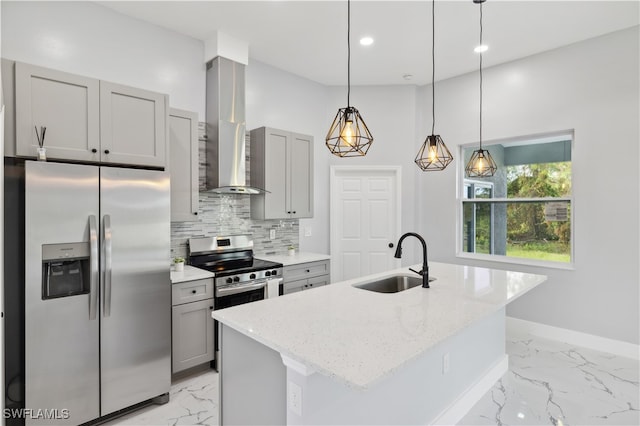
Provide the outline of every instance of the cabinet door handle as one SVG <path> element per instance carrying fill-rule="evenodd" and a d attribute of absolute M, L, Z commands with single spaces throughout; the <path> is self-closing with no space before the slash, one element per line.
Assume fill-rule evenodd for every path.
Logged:
<path fill-rule="evenodd" d="M 111 152 L 107 149 L 105 150 L 104 151 L 105 154 L 109 154 Z"/>
<path fill-rule="evenodd" d="M 97 153 L 97 149 L 96 148 L 92 148 L 91 151 L 93 153 Z"/>
<path fill-rule="evenodd" d="M 212 310 L 215 308 L 212 306 L 210 306 L 209 309 Z"/>
<path fill-rule="evenodd" d="M 198 292 L 196 290 L 192 290 L 192 294 L 196 294 Z"/>
<path fill-rule="evenodd" d="M 296 211 L 291 212 L 294 214 L 296 214 Z"/>
<path fill-rule="evenodd" d="M 308 269 L 307 268 L 306 273 L 310 273 L 310 270 Z"/>

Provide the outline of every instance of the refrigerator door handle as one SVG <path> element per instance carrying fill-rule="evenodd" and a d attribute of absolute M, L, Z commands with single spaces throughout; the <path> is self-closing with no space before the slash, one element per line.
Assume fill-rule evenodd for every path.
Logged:
<path fill-rule="evenodd" d="M 95 320 L 96 318 L 98 298 L 99 261 L 98 252 L 98 233 L 96 219 L 96 215 L 89 215 L 89 231 L 90 253 L 90 284 L 89 307 L 89 320 Z"/>
<path fill-rule="evenodd" d="M 104 272 L 105 272 L 104 279 L 104 294 L 103 317 L 110 317 L 111 299 L 111 290 L 112 268 L 112 239 L 110 215 L 104 215 L 103 221 L 104 231 L 103 229 L 104 241 L 104 261 L 105 265 Z"/>

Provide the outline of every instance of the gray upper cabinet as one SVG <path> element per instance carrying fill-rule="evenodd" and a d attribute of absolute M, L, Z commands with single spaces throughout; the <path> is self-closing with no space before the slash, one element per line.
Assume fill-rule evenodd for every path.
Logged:
<path fill-rule="evenodd" d="M 198 173 L 198 113 L 171 108 L 169 115 L 169 170 L 171 178 L 171 221 L 185 221 L 196 220 L 199 206 Z"/>
<path fill-rule="evenodd" d="M 15 62 L 16 155 L 23 157 L 36 157 L 38 144 L 35 129 L 46 127 L 45 147 L 47 158 L 55 159 L 146 166 L 163 168 L 166 164 L 166 144 L 168 99 L 166 95 L 27 64 Z"/>
<path fill-rule="evenodd" d="M 16 114 L 16 156 L 36 157 L 38 144 L 35 128 L 47 127 L 44 145 L 48 158 L 84 161 L 99 161 L 100 136 L 99 131 L 99 80 L 84 77 L 22 63 L 16 62 L 15 66 Z"/>
<path fill-rule="evenodd" d="M 100 121 L 101 157 L 102 161 L 111 163 L 165 167 L 166 141 L 166 102 L 165 95 L 140 89 L 120 85 L 100 80 Z"/>
<path fill-rule="evenodd" d="M 250 139 L 251 149 L 251 185 L 265 189 L 268 193 L 251 197 L 251 218 L 258 219 L 309 218 L 313 216 L 313 137 L 277 129 L 262 127 L 251 131 Z"/>

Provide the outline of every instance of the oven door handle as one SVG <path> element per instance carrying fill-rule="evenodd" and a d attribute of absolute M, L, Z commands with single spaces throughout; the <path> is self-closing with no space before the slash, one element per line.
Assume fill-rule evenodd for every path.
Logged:
<path fill-rule="evenodd" d="M 267 283 L 266 281 L 261 281 L 250 285 L 246 285 L 234 287 L 224 288 L 216 288 L 216 297 L 221 297 L 241 293 L 262 288 L 266 287 Z"/>

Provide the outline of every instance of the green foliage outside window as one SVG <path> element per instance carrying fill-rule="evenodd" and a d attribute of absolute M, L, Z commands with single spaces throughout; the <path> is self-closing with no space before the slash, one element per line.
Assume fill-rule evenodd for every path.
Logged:
<path fill-rule="evenodd" d="M 507 207 L 507 254 L 511 256 L 540 258 L 568 262 L 570 257 L 570 221 L 546 221 L 544 211 L 545 203 L 510 203 Z M 507 167 L 507 198 L 528 198 L 565 197 L 571 194 L 571 162 L 566 162 L 524 165 Z"/>

